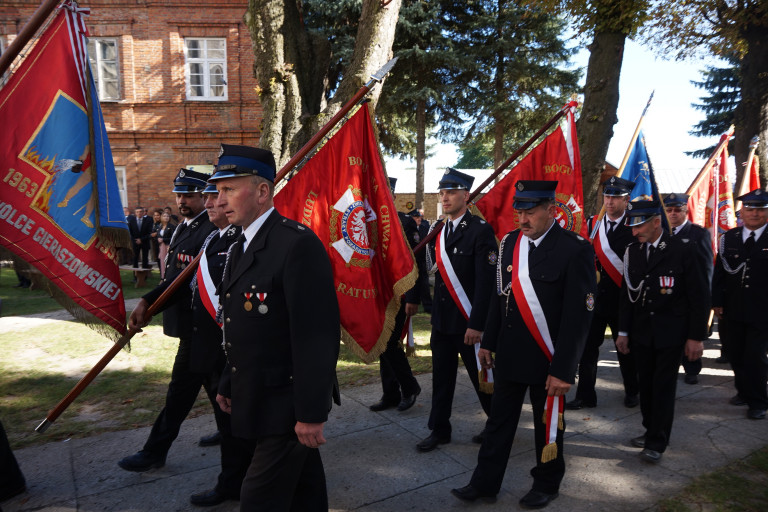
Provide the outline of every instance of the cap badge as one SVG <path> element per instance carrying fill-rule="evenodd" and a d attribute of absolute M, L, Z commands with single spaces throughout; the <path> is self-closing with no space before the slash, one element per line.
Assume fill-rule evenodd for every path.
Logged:
<path fill-rule="evenodd" d="M 184 178 L 186 175 L 183 169 L 181 171 L 180 169 L 179 176 L 180 178 Z"/>
<path fill-rule="evenodd" d="M 518 182 L 517 184 L 517 188 L 519 191 L 523 191 L 524 189 L 524 184 L 522 182 Z"/>
<path fill-rule="evenodd" d="M 616 178 L 615 176 L 612 176 L 610 180 L 611 185 L 612 184 L 615 184 Z"/>
<path fill-rule="evenodd" d="M 633 208 L 633 206 L 630 202 L 627 206 L 627 210 L 632 210 Z"/>
<path fill-rule="evenodd" d="M 444 175 L 446 175 L 450 174 L 450 170 L 451 169 L 447 168 L 444 173 Z"/>
<path fill-rule="evenodd" d="M 220 158 L 224 153 L 224 148 L 222 144 L 220 147 L 220 149 L 218 154 L 218 158 Z"/>

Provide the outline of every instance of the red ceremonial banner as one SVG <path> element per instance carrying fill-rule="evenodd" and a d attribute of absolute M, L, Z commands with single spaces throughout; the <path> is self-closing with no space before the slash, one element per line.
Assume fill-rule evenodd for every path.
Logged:
<path fill-rule="evenodd" d="M 413 254 L 404 236 L 382 164 L 367 105 L 360 108 L 275 196 L 274 205 L 280 213 L 311 228 L 325 244 L 332 264 L 344 340 L 366 362 L 374 361 L 385 348 L 394 328 L 394 318 L 400 306 L 401 296 L 415 284 L 417 272 Z"/>
<path fill-rule="evenodd" d="M 0 149 L 0 245 L 35 270 L 35 281 L 51 283 L 50 292 L 76 316 L 95 326 L 107 325 L 122 335 L 125 331 L 125 309 L 114 241 L 127 233 L 119 197 L 109 196 L 114 180 L 114 169 L 105 135 L 97 97 L 94 105 L 86 101 L 91 85 L 85 43 L 87 34 L 80 9 L 73 2 L 65 2 L 50 25 L 0 92 L 0 124 L 3 128 L 3 141 Z M 114 229 L 109 240 L 99 237 L 111 223 Z M 111 178 L 105 174 L 111 168 Z"/>
<path fill-rule="evenodd" d="M 575 105 L 566 113 L 565 127 L 559 127 L 549 135 L 527 155 L 497 184 L 476 203 L 477 208 L 491 225 L 498 239 L 519 227 L 518 217 L 512 206 L 512 199 L 515 193 L 515 185 L 518 180 L 549 180 L 558 181 L 556 192 L 556 220 L 563 228 L 579 233 L 582 237 L 587 237 L 587 228 L 583 215 L 583 195 L 581 163 L 576 135 L 574 115 Z"/>
<path fill-rule="evenodd" d="M 721 135 L 722 152 L 713 159 L 713 163 L 700 175 L 698 180 L 689 191 L 688 210 L 688 220 L 706 228 L 712 232 L 713 253 L 716 254 L 719 246 L 719 238 L 727 231 L 737 226 L 736 221 L 731 181 L 727 163 L 728 159 L 727 140 L 730 136 L 731 132 Z"/>

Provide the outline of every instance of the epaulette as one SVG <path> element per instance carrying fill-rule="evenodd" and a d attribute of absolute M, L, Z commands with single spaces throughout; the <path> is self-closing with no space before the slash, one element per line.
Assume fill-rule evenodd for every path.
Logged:
<path fill-rule="evenodd" d="M 283 226 L 292 228 L 297 231 L 301 233 L 311 232 L 311 229 L 306 226 L 291 219 L 283 218 L 280 223 Z"/>
<path fill-rule="evenodd" d="M 580 243 L 584 243 L 589 244 L 588 240 L 583 237 L 579 234 L 575 232 L 568 230 L 563 230 L 566 234 Z"/>

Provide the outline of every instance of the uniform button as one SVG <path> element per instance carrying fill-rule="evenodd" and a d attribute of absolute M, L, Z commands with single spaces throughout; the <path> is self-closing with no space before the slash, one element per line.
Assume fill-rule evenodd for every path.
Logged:
<path fill-rule="evenodd" d="M 226 345 L 227 348 L 231 348 L 231 343 L 227 342 Z"/>
<path fill-rule="evenodd" d="M 193 332 L 197 332 L 198 330 L 198 328 L 197 327 L 193 327 Z"/>
<path fill-rule="evenodd" d="M 749 285 L 747 284 L 746 283 L 745 288 L 749 288 Z"/>
<path fill-rule="evenodd" d="M 251 285 L 251 288 L 254 289 L 256 288 L 255 285 Z"/>
<path fill-rule="evenodd" d="M 231 298 L 230 297 L 230 293 L 227 293 L 225 297 L 227 299 Z"/>
<path fill-rule="evenodd" d="M 289 382 L 290 380 L 292 383 L 293 380 L 293 376 L 290 376 L 289 378 Z"/>
<path fill-rule="evenodd" d="M 650 312 L 650 314 L 652 317 L 655 313 L 656 312 Z"/>
<path fill-rule="evenodd" d="M 645 275 L 645 278 L 649 278 L 649 275 Z"/>
<path fill-rule="evenodd" d="M 230 321 L 230 318 L 226 318 L 226 323 L 230 323 L 231 319 Z"/>
<path fill-rule="evenodd" d="M 232 366 L 231 368 L 231 372 L 234 373 L 237 371 L 236 367 Z"/>

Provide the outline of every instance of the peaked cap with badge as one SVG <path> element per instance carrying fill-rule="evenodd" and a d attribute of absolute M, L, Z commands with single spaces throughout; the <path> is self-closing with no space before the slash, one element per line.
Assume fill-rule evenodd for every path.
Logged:
<path fill-rule="evenodd" d="M 513 203 L 513 208 L 519 210 L 526 210 L 555 199 L 555 192 L 558 182 L 545 180 L 518 180 L 515 186 L 516 190 Z"/>
<path fill-rule="evenodd" d="M 273 154 L 268 150 L 241 145 L 222 144 L 217 165 L 213 174 L 208 181 L 212 182 L 221 179 L 246 176 L 259 176 L 274 183 L 276 172 L 276 167 Z"/>
<path fill-rule="evenodd" d="M 628 196 L 635 185 L 635 182 L 614 176 L 610 178 L 602 183 L 604 196 L 619 197 Z"/>
<path fill-rule="evenodd" d="M 210 176 L 205 173 L 199 172 L 184 168 L 181 168 L 174 179 L 174 187 L 172 191 L 174 193 L 201 193 L 206 186 L 206 182 Z"/>
<path fill-rule="evenodd" d="M 638 226 L 662 214 L 661 205 L 657 200 L 639 200 L 628 203 L 626 212 L 625 223 L 628 226 Z"/>
<path fill-rule="evenodd" d="M 760 189 L 755 189 L 744 195 L 737 197 L 736 199 L 742 202 L 743 207 L 748 208 L 768 208 L 768 192 L 764 191 Z"/>
<path fill-rule="evenodd" d="M 475 178 L 459 171 L 453 168 L 448 167 L 439 182 L 438 189 L 443 190 L 470 190 Z"/>
<path fill-rule="evenodd" d="M 669 193 L 663 200 L 665 207 L 682 206 L 687 206 L 688 201 L 689 197 L 687 194 L 677 193 Z"/>

